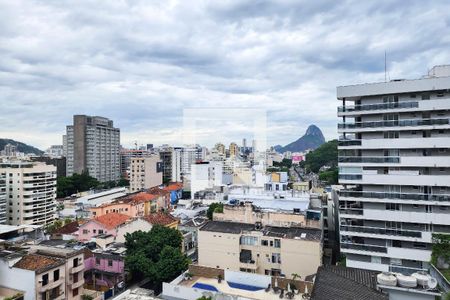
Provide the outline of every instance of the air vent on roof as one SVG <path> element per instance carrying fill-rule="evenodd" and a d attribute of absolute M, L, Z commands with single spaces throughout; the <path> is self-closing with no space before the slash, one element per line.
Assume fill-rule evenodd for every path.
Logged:
<path fill-rule="evenodd" d="M 301 233 L 301 236 L 299 236 L 303 239 L 307 238 L 306 237 L 306 233 Z"/>

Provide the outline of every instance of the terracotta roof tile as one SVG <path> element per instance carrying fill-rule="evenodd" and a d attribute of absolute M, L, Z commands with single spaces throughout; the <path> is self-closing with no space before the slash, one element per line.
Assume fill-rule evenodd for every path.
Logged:
<path fill-rule="evenodd" d="M 164 190 L 171 191 L 179 190 L 183 188 L 183 184 L 179 182 L 175 182 L 173 183 L 169 183 L 169 185 L 163 188 Z"/>
<path fill-rule="evenodd" d="M 64 264 L 64 260 L 52 257 L 36 254 L 28 254 L 24 256 L 19 261 L 14 264 L 14 267 L 34 271 L 40 273 L 58 266 Z"/>
<path fill-rule="evenodd" d="M 166 213 L 160 212 L 156 213 L 154 213 L 150 214 L 143 218 L 146 220 L 150 223 L 155 225 L 156 224 L 164 226 L 168 225 L 175 222 L 178 222 L 179 220 L 171 215 Z"/>
<path fill-rule="evenodd" d="M 118 213 L 109 213 L 104 215 L 103 215 L 96 218 L 94 220 L 102 224 L 106 227 L 110 229 L 116 228 L 118 226 L 126 222 L 130 217 L 126 215 Z"/>
<path fill-rule="evenodd" d="M 79 222 L 77 221 L 73 221 L 54 231 L 53 234 L 71 234 L 77 232 L 79 227 Z"/>
<path fill-rule="evenodd" d="M 169 194 L 169 191 L 162 189 L 161 189 L 158 187 L 154 187 L 147 190 L 148 195 L 149 194 L 157 196 L 160 196 Z"/>

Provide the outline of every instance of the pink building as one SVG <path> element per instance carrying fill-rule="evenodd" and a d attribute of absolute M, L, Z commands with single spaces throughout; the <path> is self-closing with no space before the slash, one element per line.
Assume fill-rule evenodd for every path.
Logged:
<path fill-rule="evenodd" d="M 125 247 L 112 247 L 105 250 L 97 249 L 85 254 L 85 282 L 90 285 L 91 285 L 96 289 L 100 289 L 103 287 L 109 287 L 107 288 L 117 287 L 117 284 L 125 280 L 124 256 L 125 252 Z"/>
<path fill-rule="evenodd" d="M 117 234 L 117 229 L 120 225 L 125 223 L 130 217 L 126 215 L 118 213 L 109 213 L 90 220 L 79 227 L 78 232 L 78 240 L 83 242 L 91 240 L 94 237 L 102 234 L 116 236 Z"/>

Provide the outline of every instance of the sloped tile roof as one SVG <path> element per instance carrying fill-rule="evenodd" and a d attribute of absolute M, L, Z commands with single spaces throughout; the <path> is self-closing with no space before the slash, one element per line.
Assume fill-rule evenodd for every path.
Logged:
<path fill-rule="evenodd" d="M 19 261 L 14 264 L 14 267 L 27 270 L 34 271 L 37 273 L 40 273 L 45 271 L 56 267 L 65 263 L 66 262 L 62 259 L 36 254 L 28 254 L 24 256 Z"/>
<path fill-rule="evenodd" d="M 169 183 L 168 186 L 164 187 L 163 189 L 168 191 L 172 191 L 179 190 L 183 188 L 183 184 L 179 182 L 175 182 L 173 183 Z"/>
<path fill-rule="evenodd" d="M 157 212 L 159 213 L 154 213 L 150 214 L 143 218 L 151 224 L 156 224 L 164 226 L 171 224 L 174 222 L 180 221 L 178 219 L 174 217 L 169 214 L 161 212 Z"/>
<path fill-rule="evenodd" d="M 58 229 L 53 232 L 55 234 L 71 234 L 77 232 L 80 224 L 79 223 L 78 221 L 74 221 L 65 225 Z"/>
<path fill-rule="evenodd" d="M 120 225 L 126 222 L 130 217 L 126 215 L 118 213 L 109 213 L 104 215 L 103 215 L 96 218 L 94 220 L 104 225 L 106 228 L 111 229 L 115 228 Z"/>

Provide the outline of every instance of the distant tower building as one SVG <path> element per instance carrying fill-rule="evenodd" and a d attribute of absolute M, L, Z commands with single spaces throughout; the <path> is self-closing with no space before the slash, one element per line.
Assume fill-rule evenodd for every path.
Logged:
<path fill-rule="evenodd" d="M 62 139 L 63 143 L 63 156 L 66 157 L 67 157 L 67 135 L 63 135 Z"/>
<path fill-rule="evenodd" d="M 16 146 L 9 143 L 7 144 L 6 144 L 2 152 L 1 153 L 2 156 L 13 157 L 15 157 L 16 156 L 17 148 Z"/>
<path fill-rule="evenodd" d="M 131 158 L 130 177 L 130 191 L 135 192 L 154 187 L 158 186 L 162 184 L 162 177 L 163 173 L 162 164 L 160 158 L 156 155 L 151 155 L 153 156 Z"/>
<path fill-rule="evenodd" d="M 217 153 L 224 155 L 225 155 L 226 151 L 225 147 L 222 143 L 218 143 L 215 146 L 216 151 L 217 149 Z"/>
<path fill-rule="evenodd" d="M 243 138 L 242 146 L 245 150 L 247 146 L 246 139 L 246 138 Z"/>
<path fill-rule="evenodd" d="M 234 157 L 238 156 L 239 150 L 239 148 L 237 144 L 233 142 L 233 143 L 230 144 L 229 149 L 229 153 L 230 157 Z"/>
<path fill-rule="evenodd" d="M 106 118 L 97 116 L 75 115 L 73 119 L 73 125 L 68 125 L 66 130 L 67 140 L 67 175 L 70 176 L 75 173 L 80 174 L 86 171 L 93 177 L 101 182 L 116 181 L 120 179 L 120 130 L 113 127 L 113 121 Z"/>
<path fill-rule="evenodd" d="M 257 150 L 257 144 L 255 138 L 252 142 L 252 152 L 254 152 L 254 154 Z"/>
<path fill-rule="evenodd" d="M 7 218 L 7 211 L 6 207 L 7 203 L 6 198 L 7 198 L 6 193 L 6 174 L 0 171 L 0 224 L 6 224 Z"/>
<path fill-rule="evenodd" d="M 172 165 L 173 149 L 171 148 L 165 148 L 167 149 L 160 150 L 159 153 L 160 159 L 162 164 L 163 178 L 163 182 L 168 182 L 173 181 L 172 176 Z"/>

